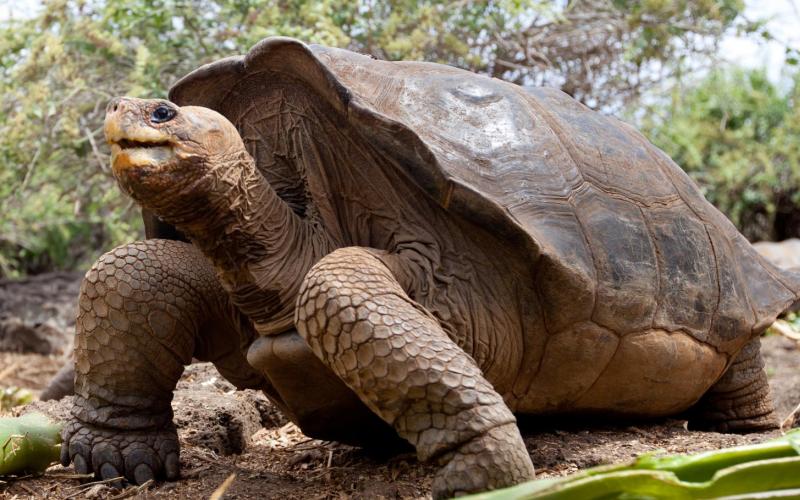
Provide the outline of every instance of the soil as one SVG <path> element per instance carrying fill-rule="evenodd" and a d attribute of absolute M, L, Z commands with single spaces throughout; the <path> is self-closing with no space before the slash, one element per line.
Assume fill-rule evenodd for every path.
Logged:
<path fill-rule="evenodd" d="M 341 444 L 310 439 L 280 415 L 261 394 L 251 391 L 236 391 L 208 364 L 194 364 L 187 368 L 177 390 L 173 405 L 182 448 L 182 477 L 178 482 L 160 483 L 143 488 L 114 489 L 104 484 L 82 483 L 71 468 L 54 466 L 38 477 L 4 478 L 0 483 L 0 499 L 23 498 L 207 498 L 231 476 L 225 499 L 274 498 L 331 499 L 336 498 L 423 498 L 428 496 L 435 466 L 420 464 L 412 453 L 393 455 L 366 451 Z M 524 420 L 519 423 L 539 477 L 560 476 L 596 465 L 624 461 L 644 452 L 686 453 L 756 442 L 780 435 L 779 431 L 741 435 L 687 431 L 685 421 L 670 419 L 647 422 L 602 422 L 586 418 L 567 421 Z M 25 387 L 36 395 L 60 367 L 63 358 L 55 352 L 67 349 L 72 325 L 70 318 L 80 276 L 58 277 L 58 287 L 45 278 L 16 282 L 0 282 L 0 326 L 10 321 L 20 323 L 35 332 L 35 324 L 47 324 L 59 329 L 65 346 L 55 346 L 50 354 L 23 352 L 0 352 L 0 387 Z M 769 336 L 761 339 L 778 415 L 784 418 L 800 403 L 800 344 L 783 337 Z M 0 413 L 4 417 L 38 410 L 61 420 L 69 414 L 70 398 L 57 402 L 37 402 Z M 0 346 L 6 337 L 14 335 L 0 328 Z M 13 338 L 14 346 L 26 343 Z"/>

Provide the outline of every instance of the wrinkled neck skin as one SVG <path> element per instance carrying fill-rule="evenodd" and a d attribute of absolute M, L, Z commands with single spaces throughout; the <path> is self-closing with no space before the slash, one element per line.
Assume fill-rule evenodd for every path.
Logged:
<path fill-rule="evenodd" d="M 182 231 L 214 263 L 223 284 L 236 306 L 250 318 L 261 335 L 277 334 L 292 328 L 296 297 L 305 274 L 315 262 L 334 249 L 334 244 L 321 227 L 300 218 L 276 193 L 256 168 L 252 159 L 245 151 L 210 160 L 214 166 L 204 177 L 176 187 L 169 195 L 150 200 L 140 200 L 145 206 Z"/>

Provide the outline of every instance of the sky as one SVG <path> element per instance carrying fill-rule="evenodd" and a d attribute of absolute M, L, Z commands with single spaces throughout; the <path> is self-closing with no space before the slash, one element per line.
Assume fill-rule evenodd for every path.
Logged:
<path fill-rule="evenodd" d="M 720 57 L 727 61 L 753 68 L 766 68 L 772 81 L 777 83 L 781 80 L 785 57 L 784 47 L 788 44 L 796 48 L 800 48 L 800 0 L 746 0 L 745 16 L 751 20 L 766 18 L 770 30 L 779 41 L 760 43 L 754 40 L 733 35 L 727 36 L 723 41 L 720 48 Z M 38 8 L 40 0 L 0 0 L 0 20 L 6 19 L 10 16 L 23 17 L 32 15 Z"/>
<path fill-rule="evenodd" d="M 774 82 L 780 81 L 784 67 L 786 45 L 796 48 L 800 48 L 800 0 L 746 0 L 745 17 L 750 20 L 764 18 L 768 19 L 768 26 L 770 31 L 777 40 L 769 43 L 758 43 L 752 39 L 734 36 L 729 36 L 724 39 L 720 47 L 720 57 L 727 61 L 753 68 L 766 68 L 770 79 Z"/>
<path fill-rule="evenodd" d="M 11 16 L 19 18 L 20 17 L 26 17 L 32 14 L 37 8 L 40 2 L 37 0 L 0 0 L 0 20 L 8 19 Z"/>

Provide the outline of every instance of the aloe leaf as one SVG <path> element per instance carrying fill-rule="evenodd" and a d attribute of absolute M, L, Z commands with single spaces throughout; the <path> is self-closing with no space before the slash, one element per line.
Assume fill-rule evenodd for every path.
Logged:
<path fill-rule="evenodd" d="M 554 500 L 623 499 L 696 499 L 732 496 L 737 499 L 800 498 L 800 429 L 768 442 L 689 455 L 661 456 L 646 455 L 628 463 L 593 468 L 562 478 L 551 478 L 533 481 L 502 490 L 476 495 L 470 498 L 481 500 L 543 499 Z"/>
<path fill-rule="evenodd" d="M 707 498 L 748 493 L 754 493 L 785 489 L 800 488 L 800 456 L 762 460 L 739 464 L 719 471 L 712 480 L 703 487 L 703 498 Z"/>
<path fill-rule="evenodd" d="M 794 488 L 796 489 L 777 490 L 764 492 L 740 494 L 720 497 L 715 500 L 771 500 L 800 499 L 800 488 Z"/>
<path fill-rule="evenodd" d="M 655 456 L 647 455 L 639 458 L 632 467 L 638 469 L 659 470 L 673 472 L 682 481 L 700 482 L 710 480 L 716 472 L 724 468 L 751 461 L 794 456 L 798 455 L 797 444 L 800 434 L 798 429 L 779 438 L 763 443 L 710 451 L 692 455 Z"/>
<path fill-rule="evenodd" d="M 60 436 L 61 426 L 52 422 L 42 414 L 30 414 L 16 418 L 0 418 L 0 476 L 44 471 L 50 465 L 59 460 L 60 450 Z"/>

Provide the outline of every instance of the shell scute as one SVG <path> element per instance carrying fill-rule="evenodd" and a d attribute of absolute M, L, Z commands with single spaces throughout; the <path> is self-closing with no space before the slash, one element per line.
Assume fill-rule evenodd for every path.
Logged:
<path fill-rule="evenodd" d="M 713 250 L 705 227 L 688 207 L 682 205 L 669 208 L 650 208 L 646 213 L 658 250 L 658 263 L 661 281 L 660 304 L 655 316 L 654 326 L 667 331 L 684 330 L 700 340 L 708 342 L 708 335 L 718 299 L 717 268 Z"/>
<path fill-rule="evenodd" d="M 675 188 L 661 169 L 652 159 L 645 146 L 635 139 L 616 119 L 594 112 L 555 89 L 541 88 L 530 91 L 532 98 L 532 108 L 545 117 L 558 138 L 569 150 L 573 161 L 578 165 L 584 179 L 605 192 L 620 195 L 645 206 L 657 203 L 669 203 L 676 198 Z"/>
<path fill-rule="evenodd" d="M 576 199 L 576 210 L 581 221 L 593 254 L 597 283 L 597 302 L 593 316 L 594 322 L 619 334 L 638 332 L 648 329 L 652 325 L 659 295 L 659 272 L 656 256 L 656 250 L 640 207 L 629 201 L 608 196 L 594 188 Z"/>
<path fill-rule="evenodd" d="M 541 257 L 536 272 L 536 286 L 542 303 L 545 325 L 549 332 L 558 332 L 577 322 L 590 320 L 595 306 L 596 284 L 595 268 L 589 243 L 585 238 L 580 222 L 571 207 L 559 205 L 548 212 L 545 218 L 532 227 L 532 236 L 543 243 L 540 249 Z"/>

